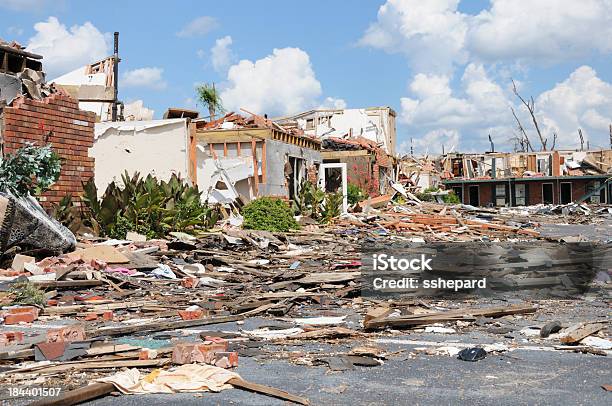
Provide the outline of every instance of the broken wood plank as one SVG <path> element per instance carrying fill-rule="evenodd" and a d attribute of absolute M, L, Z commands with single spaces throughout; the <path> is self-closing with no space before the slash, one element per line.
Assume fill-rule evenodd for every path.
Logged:
<path fill-rule="evenodd" d="M 42 288 L 61 288 L 84 287 L 91 287 L 104 285 L 104 282 L 100 280 L 62 280 L 60 281 L 35 281 L 31 282 L 37 287 Z"/>
<path fill-rule="evenodd" d="M 123 326 L 119 327 L 100 328 L 86 332 L 88 337 L 111 336 L 123 335 L 138 332 L 153 332 L 193 327 L 230 322 L 238 321 L 263 312 L 271 308 L 286 304 L 287 299 L 277 303 L 273 303 L 261 306 L 255 309 L 238 315 L 217 317 L 189 320 L 167 321 L 136 325 Z"/>
<path fill-rule="evenodd" d="M 71 391 L 65 392 L 60 396 L 56 398 L 48 398 L 40 400 L 30 404 L 30 406 L 67 406 L 76 405 L 103 396 L 110 394 L 112 392 L 116 391 L 115 386 L 111 383 L 94 383 Z"/>
<path fill-rule="evenodd" d="M 561 332 L 560 341 L 566 344 L 576 343 L 585 338 L 603 329 L 605 325 L 602 323 L 578 323 L 569 327 L 565 330 Z"/>
<path fill-rule="evenodd" d="M 530 306 L 514 305 L 516 306 L 467 309 L 461 309 L 438 312 L 429 312 L 420 314 L 399 316 L 400 317 L 374 319 L 364 323 L 365 329 L 373 329 L 387 327 L 406 327 L 422 325 L 445 321 L 464 320 L 472 319 L 475 317 L 498 317 L 506 315 L 532 313 L 536 311 L 536 307 Z"/>
<path fill-rule="evenodd" d="M 267 386 L 246 381 L 240 378 L 233 378 L 228 381 L 228 383 L 235 387 L 249 391 L 254 392 L 281 399 L 304 405 L 309 405 L 310 403 L 308 399 L 306 398 L 291 394 L 282 390 Z"/>

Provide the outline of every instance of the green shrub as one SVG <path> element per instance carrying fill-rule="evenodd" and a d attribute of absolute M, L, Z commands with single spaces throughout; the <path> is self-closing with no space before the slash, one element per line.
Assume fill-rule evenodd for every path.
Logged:
<path fill-rule="evenodd" d="M 13 296 L 12 304 L 16 304 L 39 305 L 43 306 L 45 303 L 44 292 L 37 287 L 32 283 L 28 281 L 13 284 L 10 288 L 9 291 Z"/>
<path fill-rule="evenodd" d="M 262 197 L 254 200 L 242 208 L 241 212 L 244 219 L 243 227 L 249 229 L 286 232 L 292 229 L 298 229 L 299 226 L 295 220 L 291 209 L 282 199 L 267 197 Z"/>
<path fill-rule="evenodd" d="M 366 198 L 366 193 L 359 186 L 355 184 L 349 183 L 347 187 L 347 199 L 349 204 L 353 205 L 358 203 Z"/>
<path fill-rule="evenodd" d="M 442 190 L 434 187 L 426 188 L 423 192 L 415 194 L 419 200 L 427 202 L 437 202 L 436 198 L 431 193 L 439 192 Z M 447 195 L 443 195 L 442 198 L 443 202 L 447 204 L 456 204 L 461 203 L 457 195 L 456 196 L 452 190 Z"/>
<path fill-rule="evenodd" d="M 170 231 L 193 232 L 213 227 L 219 217 L 219 211 L 201 202 L 201 193 L 196 186 L 190 186 L 174 174 L 168 182 L 160 181 L 151 175 L 143 178 L 137 173 L 130 177 L 127 172 L 122 177 L 123 188 L 117 187 L 113 181 L 100 199 L 93 179 L 85 183 L 82 198 L 84 204 L 80 211 L 82 223 L 96 234 L 120 239 L 125 238 L 127 231 L 135 231 L 150 238 L 163 237 Z M 55 210 L 59 216 L 66 214 L 66 203 L 62 199 L 63 205 Z"/>
<path fill-rule="evenodd" d="M 334 217 L 340 215 L 343 201 L 343 197 L 342 193 L 327 193 L 323 190 L 318 188 L 309 181 L 305 181 L 301 184 L 299 192 L 292 204 L 292 209 L 296 215 L 308 216 L 317 221 L 327 223 Z"/>
<path fill-rule="evenodd" d="M 52 150 L 50 145 L 39 147 L 27 142 L 25 146 L 20 148 L 11 154 L 6 154 L 3 158 L 0 164 L 0 190 L 9 191 L 17 196 L 22 196 L 39 194 L 49 189 L 59 179 L 61 168 L 61 164 L 60 157 Z"/>

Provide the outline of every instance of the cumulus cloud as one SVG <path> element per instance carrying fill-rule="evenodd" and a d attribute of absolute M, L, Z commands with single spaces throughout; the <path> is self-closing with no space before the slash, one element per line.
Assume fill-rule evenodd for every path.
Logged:
<path fill-rule="evenodd" d="M 612 50 L 612 44 L 608 39 L 612 34 L 612 2 L 608 0 L 540 0 L 527 4 L 516 0 L 490 0 L 490 7 L 475 15 L 462 14 L 458 9 L 459 0 L 389 0 L 379 8 L 376 21 L 369 26 L 360 41 L 361 45 L 381 49 L 390 53 L 404 53 L 416 72 L 449 73 L 456 64 L 463 64 L 470 60 L 485 61 L 535 61 L 548 64 L 552 61 L 572 60 L 595 53 L 609 54 Z"/>
<path fill-rule="evenodd" d="M 232 40 L 231 36 L 226 36 L 216 40 L 214 45 L 211 49 L 211 59 L 213 67 L 217 72 L 223 72 L 227 69 L 234 59 L 233 51 L 231 50 Z"/>
<path fill-rule="evenodd" d="M 190 37 L 203 36 L 214 30 L 219 27 L 219 23 L 214 17 L 206 16 L 201 16 L 196 18 L 190 22 L 179 31 L 176 35 L 179 37 Z"/>
<path fill-rule="evenodd" d="M 321 109 L 345 109 L 347 108 L 347 104 L 345 100 L 340 98 L 328 97 L 326 97 L 323 101 L 318 108 Z"/>
<path fill-rule="evenodd" d="M 127 87 L 138 87 L 159 90 L 164 89 L 167 85 L 163 78 L 163 69 L 158 67 L 147 67 L 130 70 L 125 72 L 122 77 L 121 85 Z"/>
<path fill-rule="evenodd" d="M 571 73 L 567 79 L 555 85 L 552 89 L 542 93 L 536 100 L 536 109 L 545 134 L 552 140 L 552 133 L 556 132 L 558 136 L 557 144 L 567 147 L 574 147 L 579 146 L 577 131 L 580 127 L 586 139 L 589 139 L 592 146 L 609 147 L 609 126 L 612 122 L 612 84 L 604 81 L 598 77 L 596 71 L 588 66 L 581 66 Z"/>
<path fill-rule="evenodd" d="M 249 60 L 242 60 L 228 69 L 226 88 L 220 93 L 225 108 L 229 110 L 237 110 L 242 107 L 259 114 L 291 114 L 310 108 L 317 105 L 316 101 L 321 93 L 321 86 L 315 75 L 308 54 L 299 48 L 273 49 L 272 54 L 253 62 Z"/>
<path fill-rule="evenodd" d="M 548 63 L 552 61 L 573 59 L 585 56 L 593 52 L 609 53 L 612 49 L 612 43 L 608 40 L 612 34 L 612 2 L 605 0 L 538 0 L 527 5 L 523 2 L 514 0 L 495 0 L 491 2 L 491 8 L 483 11 L 471 19 L 470 28 L 466 40 L 471 52 L 478 57 L 488 60 L 506 60 L 521 59 L 542 61 Z"/>
<path fill-rule="evenodd" d="M 450 88 L 450 76 L 418 73 L 409 85 L 409 89 L 414 96 L 401 98 L 400 121 L 407 125 L 410 133 L 415 139 L 414 148 L 419 152 L 424 152 L 428 148 L 430 152 L 439 152 L 443 143 L 448 149 L 452 143 L 458 149 L 460 141 L 462 150 L 478 145 L 484 148 L 488 143 L 488 134 L 504 139 L 512 137 L 512 118 L 509 108 L 512 104 L 506 91 L 490 78 L 482 65 L 469 64 L 464 71 L 460 85 L 461 91 L 455 92 Z M 468 140 L 463 139 L 462 135 L 468 135 Z"/>
<path fill-rule="evenodd" d="M 43 66 L 49 78 L 55 77 L 104 58 L 109 55 L 109 36 L 102 33 L 90 22 L 86 22 L 82 25 L 74 25 L 68 29 L 55 17 L 49 17 L 47 21 L 35 23 L 34 27 L 36 34 L 29 39 L 27 46 L 29 52 L 40 54 L 44 57 Z"/>
<path fill-rule="evenodd" d="M 447 72 L 455 62 L 462 62 L 466 60 L 466 54 L 464 43 L 468 26 L 464 15 L 457 11 L 459 0 L 389 0 L 380 7 L 377 16 L 377 21 L 371 24 L 360 41 L 361 45 L 382 49 L 390 53 L 403 53 L 408 57 L 415 70 L 424 71 Z"/>
<path fill-rule="evenodd" d="M 407 126 L 408 133 L 414 138 L 415 152 L 436 152 L 444 143 L 447 152 L 451 144 L 463 151 L 481 151 L 489 149 L 488 134 L 492 134 L 497 150 L 510 150 L 514 147 L 518 133 L 510 108 L 514 108 L 535 149 L 540 149 L 539 139 L 526 110 L 507 87 L 499 84 L 490 78 L 482 65 L 469 64 L 464 71 L 458 90 L 451 89 L 449 76 L 416 74 L 409 86 L 412 97 L 402 97 L 399 120 Z M 552 144 L 553 134 L 557 134 L 556 148 L 575 148 L 579 146 L 577 131 L 579 127 L 590 142 L 591 147 L 605 147 L 609 145 L 609 126 L 612 122 L 612 84 L 603 81 L 590 66 L 581 66 L 562 81 L 535 98 L 536 115 L 544 137 L 548 139 L 548 147 Z M 410 148 L 406 141 L 403 146 L 405 152 Z"/>

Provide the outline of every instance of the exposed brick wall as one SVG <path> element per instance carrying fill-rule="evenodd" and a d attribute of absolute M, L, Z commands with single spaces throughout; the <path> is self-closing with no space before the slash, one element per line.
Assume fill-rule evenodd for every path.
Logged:
<path fill-rule="evenodd" d="M 56 203 L 67 194 L 72 194 L 75 198 L 82 193 L 82 182 L 94 176 L 94 158 L 89 157 L 89 150 L 92 146 L 94 141 L 94 131 L 95 113 L 80 110 L 77 102 L 69 96 L 58 92 L 41 101 L 32 100 L 22 97 L 14 101 L 10 107 L 5 107 L 2 116 L 2 139 L 4 153 L 10 153 L 22 146 L 27 142 L 31 142 L 37 145 L 43 145 L 46 136 L 50 134 L 48 141 L 62 159 L 61 173 L 58 182 L 40 198 L 41 204 L 47 208 Z"/>
<path fill-rule="evenodd" d="M 579 199 L 587 193 L 589 184 L 593 183 L 595 179 L 571 179 L 571 176 L 560 180 L 540 180 L 534 181 L 516 182 L 516 184 L 523 183 L 527 185 L 527 205 L 535 205 L 543 203 L 542 186 L 545 183 L 551 183 L 553 187 L 553 196 L 554 204 L 560 204 L 560 183 L 570 182 L 572 185 L 572 200 L 575 201 Z M 486 206 L 489 204 L 494 204 L 493 191 L 496 183 L 490 182 L 475 182 L 464 184 L 464 188 L 463 203 L 469 204 L 469 185 L 475 185 L 479 186 L 480 206 Z M 460 187 L 460 185 L 447 185 L 447 188 L 456 186 Z M 603 182 L 605 177 L 598 179 Z M 513 189 L 512 193 L 515 197 L 515 192 Z M 508 194 L 508 188 L 505 193 Z"/>

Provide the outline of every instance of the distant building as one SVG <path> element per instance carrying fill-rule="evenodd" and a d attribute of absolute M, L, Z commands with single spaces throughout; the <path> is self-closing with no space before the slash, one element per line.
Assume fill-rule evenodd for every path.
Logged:
<path fill-rule="evenodd" d="M 359 109 L 316 109 L 290 116 L 275 119 L 274 121 L 286 127 L 294 126 L 304 131 L 306 135 L 321 139 L 329 137 L 342 138 L 362 137 L 374 142 L 378 146 L 382 148 L 390 155 L 395 155 L 396 141 L 396 113 L 391 107 L 370 107 Z"/>
<path fill-rule="evenodd" d="M 519 206 L 541 204 L 564 204 L 573 202 L 610 203 L 612 198 L 612 150 L 596 150 L 594 151 L 546 151 L 517 153 L 449 154 L 440 157 L 438 162 L 443 184 L 454 192 L 463 203 L 475 206 Z"/>

